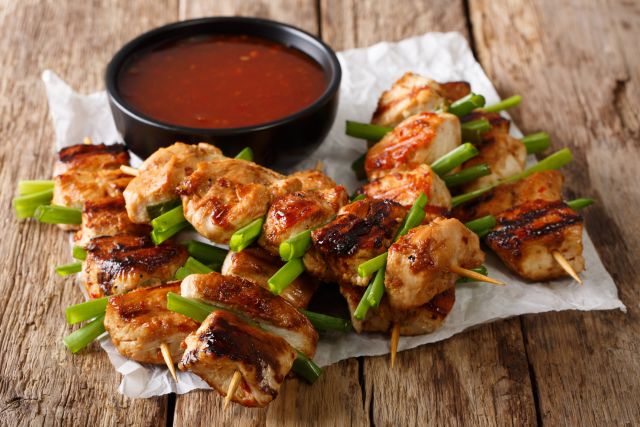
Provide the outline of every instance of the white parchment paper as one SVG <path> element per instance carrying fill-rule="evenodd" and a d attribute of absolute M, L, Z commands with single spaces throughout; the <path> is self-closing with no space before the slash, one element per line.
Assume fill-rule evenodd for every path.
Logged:
<path fill-rule="evenodd" d="M 406 71 L 412 71 L 440 81 L 464 80 L 470 82 L 474 92 L 482 93 L 490 104 L 499 101 L 496 91 L 473 56 L 465 39 L 459 33 L 429 33 L 395 43 L 381 43 L 367 48 L 348 50 L 338 54 L 343 70 L 339 109 L 335 123 L 327 139 L 301 167 L 314 165 L 318 160 L 322 160 L 329 175 L 352 190 L 358 185 L 350 168 L 351 162 L 365 150 L 364 142 L 344 136 L 344 123 L 346 119 L 369 121 L 379 95 Z M 493 255 L 489 254 L 486 264 L 493 276 L 509 284 L 505 287 L 496 287 L 484 284 L 465 284 L 458 287 L 454 308 L 443 327 L 429 335 L 400 338 L 399 349 L 403 350 L 444 339 L 473 326 L 521 314 L 566 310 L 585 310 L 626 309 L 617 296 L 616 286 L 597 255 L 589 236 L 584 234 L 584 252 L 587 268 L 581 275 L 584 280 L 583 287 L 568 279 L 542 284 L 526 284 L 510 273 Z M 121 141 L 110 114 L 105 91 L 80 96 L 51 71 L 47 70 L 43 74 L 56 135 L 56 149 L 78 143 L 87 135 L 97 142 L 111 143 Z M 166 368 L 142 365 L 120 356 L 107 337 L 102 337 L 101 343 L 115 367 L 124 376 L 118 391 L 132 397 L 149 397 L 171 392 L 182 393 L 208 386 L 195 375 L 181 372 L 178 385 L 173 382 Z M 315 360 L 322 367 L 350 357 L 388 353 L 388 337 L 379 334 L 328 334 L 321 338 Z M 521 136 L 515 128 L 515 136 Z"/>

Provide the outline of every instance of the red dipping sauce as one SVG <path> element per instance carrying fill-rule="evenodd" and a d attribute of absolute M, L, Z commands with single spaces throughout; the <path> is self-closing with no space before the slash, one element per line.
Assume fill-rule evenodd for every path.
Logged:
<path fill-rule="evenodd" d="M 235 128 L 262 124 L 289 116 L 310 105 L 322 95 L 328 84 L 322 68 L 311 58 L 298 50 L 264 39 L 250 36 L 214 35 L 189 38 L 162 45 L 143 53 L 128 62 L 118 76 L 118 88 L 122 98 L 138 112 L 165 123 L 195 128 Z"/>

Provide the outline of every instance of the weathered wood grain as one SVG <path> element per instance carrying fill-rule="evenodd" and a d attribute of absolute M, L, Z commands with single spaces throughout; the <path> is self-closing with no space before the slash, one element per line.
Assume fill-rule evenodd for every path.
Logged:
<path fill-rule="evenodd" d="M 0 355 L 0 425 L 156 425 L 165 423 L 167 409 L 166 398 L 143 400 L 128 399 L 117 392 L 119 377 L 102 351 L 96 345 L 79 355 L 71 355 L 62 344 L 61 338 L 72 330 L 64 322 L 63 307 L 82 301 L 81 293 L 71 280 L 56 277 L 53 265 L 70 262 L 68 235 L 51 226 L 15 221 L 11 203 L 19 179 L 45 178 L 51 175 L 54 159 L 53 130 L 49 121 L 46 98 L 39 74 L 46 68 L 52 68 L 78 89 L 90 91 L 101 87 L 104 68 L 111 55 L 123 42 L 142 31 L 175 18 L 178 4 L 170 2 L 43 2 L 4 2 L 0 7 L 0 53 L 0 124 L 2 139 L 0 146 L 0 216 L 3 226 L 0 286 Z"/>
<path fill-rule="evenodd" d="M 528 352 L 536 381 L 540 421 L 550 425 L 634 425 L 640 420 L 640 362 L 639 354 L 640 319 L 638 278 L 639 274 L 640 231 L 637 219 L 640 208 L 637 168 L 640 163 L 640 109 L 636 101 L 640 98 L 640 61 L 637 52 L 640 35 L 640 4 L 634 1 L 604 2 L 577 1 L 571 3 L 552 1 L 485 1 L 471 2 L 471 15 L 478 54 L 483 65 L 502 94 L 520 93 L 526 96 L 524 104 L 514 111 L 516 119 L 527 132 L 543 128 L 552 135 L 555 147 L 571 146 L 577 159 L 565 169 L 570 194 L 597 198 L 599 204 L 585 211 L 587 226 L 603 261 L 618 285 L 621 298 L 628 308 L 628 314 L 617 312 L 563 313 L 525 316 L 523 322 Z"/>
<path fill-rule="evenodd" d="M 535 425 L 536 415 L 523 339 L 519 319 L 512 319 L 472 330 L 443 342 L 399 354 L 397 367 L 390 370 L 388 357 L 365 358 L 363 367 L 366 404 L 372 423 L 379 425 L 495 425 L 500 424 Z M 323 37 L 336 49 L 365 46 L 384 40 L 394 40 L 431 31 L 458 31 L 468 36 L 463 3 L 447 1 L 424 2 L 414 1 L 401 2 L 343 1 L 324 0 L 321 5 Z"/>

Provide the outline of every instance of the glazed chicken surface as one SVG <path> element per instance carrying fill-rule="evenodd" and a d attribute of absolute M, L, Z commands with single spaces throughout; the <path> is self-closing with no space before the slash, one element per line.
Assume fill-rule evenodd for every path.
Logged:
<path fill-rule="evenodd" d="M 301 189 L 302 183 L 296 178 L 289 178 L 254 163 L 235 159 L 223 159 L 204 163 L 199 163 L 195 171 L 180 184 L 178 191 L 182 199 L 185 218 L 193 225 L 197 232 L 214 242 L 226 244 L 234 232 L 252 221 L 265 215 L 272 200 L 281 195 Z"/>
<path fill-rule="evenodd" d="M 139 175 L 131 180 L 124 193 L 128 213 L 131 220 L 136 223 L 149 223 L 151 219 L 148 213 L 149 207 L 179 199 L 176 189 L 182 180 L 194 171 L 198 163 L 210 161 L 223 158 L 222 152 L 212 144 L 202 143 L 195 145 L 178 142 L 168 147 L 159 149 L 145 160 L 139 170 Z"/>
<path fill-rule="evenodd" d="M 210 314 L 195 332 L 191 333 L 185 340 L 186 349 L 178 366 L 182 371 L 191 371 L 198 375 L 220 394 L 225 396 L 235 371 L 241 372 L 242 379 L 231 400 L 244 406 L 255 407 L 264 407 L 276 397 L 281 385 L 291 368 L 296 357 L 296 351 L 282 338 L 246 323 L 234 314 L 220 310 Z"/>
<path fill-rule="evenodd" d="M 455 115 L 444 113 L 434 113 L 424 112 L 410 117 L 404 120 L 388 133 L 376 144 L 367 151 L 365 159 L 365 170 L 369 180 L 381 177 L 393 171 L 404 170 L 410 170 L 422 164 L 430 164 L 457 147 L 461 144 L 460 120 Z"/>
<path fill-rule="evenodd" d="M 82 170 L 93 171 L 103 169 L 118 169 L 122 165 L 128 165 L 130 160 L 129 154 L 124 144 L 114 144 L 110 145 L 102 144 L 77 144 L 61 149 L 58 154 L 58 158 L 54 170 L 54 176 L 62 174 L 70 170 Z"/>
<path fill-rule="evenodd" d="M 312 229 L 325 224 L 335 217 L 340 209 L 347 204 L 349 199 L 346 189 L 340 185 L 328 189 L 299 191 L 283 195 L 274 199 L 268 210 L 258 244 L 275 256 L 279 255 L 279 244 L 303 231 Z"/>
<path fill-rule="evenodd" d="M 126 357 L 141 363 L 165 364 L 159 346 L 164 343 L 168 345 L 173 360 L 179 360 L 183 353 L 181 345 L 188 334 L 196 330 L 199 323 L 181 314 L 167 310 L 167 292 L 180 293 L 180 283 L 171 283 L 153 287 L 136 289 L 130 292 L 109 298 L 104 321 L 105 328 L 119 353 Z"/>
<path fill-rule="evenodd" d="M 215 272 L 206 274 L 194 274 L 187 276 L 182 282 L 180 295 L 240 313 L 258 324 L 264 329 L 285 339 L 291 346 L 309 357 L 313 357 L 315 353 L 318 339 L 318 335 L 309 320 L 296 308 L 280 297 L 274 294 L 250 281 L 237 276 L 227 276 Z"/>
<path fill-rule="evenodd" d="M 529 201 L 536 200 L 557 201 L 562 199 L 562 188 L 564 180 L 562 173 L 553 169 L 549 171 L 538 172 L 531 175 L 514 183 L 501 185 L 479 197 L 457 207 L 453 211 L 453 216 L 464 222 L 488 215 L 497 215 L 506 210 Z"/>
<path fill-rule="evenodd" d="M 302 185 L 301 190 L 323 190 L 335 188 L 337 186 L 336 182 L 321 171 L 316 169 L 311 169 L 309 170 L 303 170 L 292 173 L 289 177 L 298 179 Z"/>
<path fill-rule="evenodd" d="M 140 287 L 155 286 L 173 279 L 178 268 L 182 266 L 188 257 L 188 253 L 184 247 L 176 242 L 169 240 L 156 247 L 148 235 L 137 236 L 131 235 L 117 235 L 93 238 L 86 247 L 87 257 L 83 264 L 82 274 L 84 285 L 90 297 L 95 298 L 111 295 L 121 294 Z"/>
<path fill-rule="evenodd" d="M 446 109 L 451 102 L 464 96 L 470 92 L 470 85 L 465 82 L 453 82 L 441 84 L 414 73 L 407 72 L 386 91 L 381 96 L 371 121 L 374 124 L 383 126 L 394 127 L 408 117 L 423 112 L 432 112 Z"/>
<path fill-rule="evenodd" d="M 358 192 L 372 198 L 382 200 L 386 199 L 394 201 L 406 207 L 411 207 L 422 192 L 427 196 L 427 205 L 440 207 L 446 210 L 451 209 L 452 203 L 452 198 L 450 193 L 443 180 L 427 165 L 423 164 L 412 170 L 393 172 L 371 181 L 360 188 Z"/>
<path fill-rule="evenodd" d="M 553 257 L 554 252 L 559 252 L 578 273 L 584 270 L 584 259 L 582 255 L 582 241 L 583 221 L 581 216 L 561 201 L 552 201 L 536 200 L 526 202 L 504 212 L 497 216 L 497 226 L 486 236 L 486 243 L 502 260 L 510 269 L 522 277 L 532 281 L 544 281 L 566 276 L 567 274 Z"/>
<path fill-rule="evenodd" d="M 326 225 L 311 232 L 312 246 L 304 256 L 303 261 L 308 272 L 326 282 L 336 282 L 340 284 L 352 284 L 358 286 L 366 286 L 371 278 L 360 278 L 357 273 L 357 268 L 361 263 L 386 251 L 405 217 L 407 209 L 392 200 L 378 200 L 367 198 L 347 205 L 342 208 L 335 219 Z"/>
<path fill-rule="evenodd" d="M 265 289 L 268 289 L 268 281 L 270 277 L 278 271 L 284 264 L 279 257 L 272 255 L 260 247 L 250 247 L 238 252 L 229 251 L 222 266 L 221 273 L 224 275 L 235 275 L 251 281 Z M 306 308 L 320 283 L 307 273 L 303 273 L 294 280 L 289 286 L 284 289 L 280 295 L 281 297 L 297 308 Z"/>
<path fill-rule="evenodd" d="M 135 224 L 130 221 L 126 211 L 124 198 L 121 195 L 113 198 L 104 198 L 91 201 L 86 201 L 82 209 L 82 218 L 81 231 L 77 234 L 75 244 L 84 248 L 89 243 L 92 238 L 104 236 L 113 236 L 117 234 L 121 234 L 140 235 L 147 234 L 152 230 L 149 226 L 141 224 Z"/>
<path fill-rule="evenodd" d="M 481 250 L 478 236 L 469 230 L 459 220 L 442 218 L 412 229 L 389 248 L 385 279 L 386 294 L 389 299 L 390 306 L 397 309 L 409 309 L 421 306 L 437 295 L 454 285 L 459 276 L 449 270 L 452 265 L 468 269 L 479 267 L 484 261 L 484 254 Z"/>

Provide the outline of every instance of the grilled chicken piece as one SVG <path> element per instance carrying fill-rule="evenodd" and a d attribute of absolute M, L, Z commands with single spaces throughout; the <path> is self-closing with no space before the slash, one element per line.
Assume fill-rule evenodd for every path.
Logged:
<path fill-rule="evenodd" d="M 195 145 L 178 142 L 168 147 L 159 149 L 145 160 L 139 170 L 139 175 L 133 179 L 124 192 L 128 214 L 131 220 L 136 223 L 148 223 L 151 219 L 146 208 L 179 199 L 176 189 L 182 180 L 194 171 L 198 163 L 223 158 L 222 152 L 212 144 L 202 143 Z"/>
<path fill-rule="evenodd" d="M 280 258 L 272 255 L 263 249 L 258 247 L 251 247 L 238 252 L 229 251 L 222 266 L 221 273 L 224 275 L 231 275 L 238 276 L 251 281 L 257 284 L 263 288 L 268 289 L 268 280 L 280 268 L 284 265 Z M 287 287 L 283 291 L 280 295 L 281 297 L 297 308 L 306 308 L 309 303 L 319 284 L 317 280 L 306 273 L 304 273 L 299 276 Z"/>
<path fill-rule="evenodd" d="M 135 224 L 130 221 L 126 211 L 124 198 L 121 195 L 116 197 L 99 199 L 94 201 L 86 201 L 82 209 L 82 222 L 81 229 L 76 238 L 76 245 L 84 247 L 89 243 L 92 238 L 104 236 L 113 236 L 117 234 L 122 234 L 139 235 L 148 234 L 151 230 L 150 226 L 139 224 Z"/>
<path fill-rule="evenodd" d="M 524 203 L 497 216 L 497 226 L 486 236 L 486 243 L 503 261 L 510 269 L 523 278 L 533 281 L 544 281 L 566 276 L 568 275 L 555 260 L 552 253 L 556 251 L 563 255 L 578 274 L 584 270 L 584 264 L 582 240 L 583 221 L 581 216 L 561 201 L 552 201 L 536 200 Z"/>
<path fill-rule="evenodd" d="M 294 348 L 311 358 L 315 353 L 318 339 L 318 335 L 309 320 L 297 309 L 282 298 L 266 290 L 252 282 L 237 276 L 227 276 L 214 272 L 206 274 L 193 274 L 188 276 L 182 281 L 181 292 L 182 296 L 195 299 L 237 312 L 243 313 L 246 317 L 259 324 L 262 328 L 283 338 Z"/>
<path fill-rule="evenodd" d="M 491 174 L 477 179 L 463 186 L 463 192 L 468 192 L 494 184 L 501 179 L 517 174 L 525 169 L 527 152 L 523 143 L 509 134 L 509 128 L 510 122 L 495 113 L 473 113 L 470 117 L 474 119 L 486 118 L 491 123 L 492 129 L 483 135 L 482 141 L 475 146 L 479 149 L 479 155 L 462 164 L 463 169 L 485 163 L 491 168 Z"/>
<path fill-rule="evenodd" d="M 390 307 L 387 297 L 383 297 L 380 306 L 376 309 L 370 309 L 364 320 L 359 320 L 352 316 L 365 291 L 364 288 L 347 285 L 340 285 L 340 291 L 347 301 L 350 310 L 352 324 L 357 333 L 368 332 L 375 332 L 388 333 L 396 322 L 400 327 L 400 334 L 404 336 L 420 335 L 433 332 L 441 326 L 452 309 L 455 302 L 455 287 L 453 286 L 442 292 L 420 307 L 400 310 Z"/>
<path fill-rule="evenodd" d="M 367 151 L 365 161 L 365 170 L 369 180 L 375 179 L 393 171 L 413 169 L 419 165 L 432 163 L 461 144 L 461 131 L 459 118 L 454 115 L 446 113 L 439 114 L 424 112 L 412 116 L 404 120 L 390 132 L 384 136 L 381 140 Z"/>
<path fill-rule="evenodd" d="M 364 185 L 358 191 L 359 194 L 365 194 L 369 197 L 382 200 L 387 199 L 392 200 L 406 207 L 411 207 L 422 192 L 428 197 L 428 205 L 440 207 L 446 210 L 451 209 L 452 203 L 452 198 L 450 193 L 443 180 L 427 165 L 423 164 L 412 170 L 394 172 L 387 174 Z"/>
<path fill-rule="evenodd" d="M 103 169 L 118 169 L 122 165 L 128 165 L 130 160 L 129 154 L 124 144 L 114 144 L 110 145 L 102 144 L 79 144 L 61 149 L 58 154 L 58 159 L 54 171 L 54 176 L 65 173 L 70 170 L 82 170 L 93 171 Z"/>
<path fill-rule="evenodd" d="M 308 272 L 323 281 L 364 286 L 368 284 L 370 277 L 364 278 L 358 277 L 357 268 L 361 263 L 386 251 L 405 217 L 407 209 L 392 200 L 378 200 L 367 198 L 347 205 L 342 208 L 335 220 L 312 232 L 312 246 L 305 255 L 303 261 Z"/>
<path fill-rule="evenodd" d="M 496 215 L 508 209 L 528 201 L 535 200 L 557 201 L 562 199 L 562 187 L 564 179 L 560 171 L 550 170 L 551 171 L 538 172 L 533 174 L 528 177 L 511 184 L 505 184 L 497 187 L 493 190 L 477 198 L 457 207 L 453 211 L 453 216 L 463 221 L 467 221 L 487 215 Z"/>
<path fill-rule="evenodd" d="M 296 178 L 289 178 L 251 162 L 234 159 L 223 159 L 199 164 L 197 168 L 178 188 L 178 192 L 182 197 L 185 218 L 192 224 L 198 233 L 217 243 L 227 243 L 234 232 L 252 221 L 265 215 L 272 200 L 277 196 L 301 189 L 302 183 Z"/>
<path fill-rule="evenodd" d="M 88 294 L 92 298 L 97 298 L 109 295 L 121 294 L 140 287 L 154 286 L 173 279 L 177 269 L 183 265 L 188 257 L 186 249 L 181 245 L 173 241 L 169 240 L 156 247 L 149 236 L 116 235 L 112 236 L 97 237 L 91 240 L 86 247 L 87 257 L 83 265 L 83 281 Z"/>
<path fill-rule="evenodd" d="M 455 82 L 440 84 L 432 80 L 416 74 L 408 72 L 393 84 L 391 88 L 383 93 L 378 102 L 377 108 L 373 115 L 371 122 L 378 125 L 393 127 L 408 117 L 421 112 L 431 112 L 439 110 L 445 110 L 451 102 L 464 96 L 470 92 L 470 85 L 465 82 Z"/>
<path fill-rule="evenodd" d="M 346 189 L 342 185 L 323 190 L 308 190 L 291 193 L 275 198 L 271 204 L 267 213 L 262 233 L 257 243 L 274 255 L 278 256 L 280 244 L 290 238 L 303 231 L 312 229 L 325 224 L 335 217 L 340 208 L 347 204 L 349 199 Z"/>
<path fill-rule="evenodd" d="M 249 325 L 233 314 L 223 311 L 216 311 L 209 315 L 197 330 L 185 338 L 186 350 L 179 364 L 179 369 L 194 372 L 223 396 L 225 397 L 231 380 L 236 371 L 241 373 L 242 379 L 231 400 L 244 406 L 253 407 L 264 407 L 276 397 L 281 385 L 296 359 L 296 352 L 283 338 Z"/>
<path fill-rule="evenodd" d="M 465 227 L 461 222 L 455 219 L 437 219 L 432 222 L 412 229 L 389 248 L 385 279 L 385 286 L 390 306 L 396 309 L 409 309 L 421 306 L 429 301 L 436 295 L 453 286 L 458 276 L 448 270 L 452 266 L 459 266 L 468 269 L 478 267 L 484 262 L 484 254 L 481 250 L 478 236 Z"/>
<path fill-rule="evenodd" d="M 126 357 L 141 363 L 165 364 L 159 347 L 163 342 L 168 345 L 173 360 L 179 360 L 182 355 L 181 344 L 188 334 L 196 330 L 200 324 L 185 316 L 167 309 L 167 292 L 180 293 L 180 283 L 172 283 L 154 287 L 137 289 L 125 294 L 113 296 L 109 300 L 104 321 L 105 328 L 119 353 Z"/>
<path fill-rule="evenodd" d="M 306 170 L 295 172 L 289 176 L 298 179 L 302 184 L 302 190 L 322 190 L 335 188 L 337 185 L 335 181 L 319 170 L 313 169 L 309 170 Z"/>

